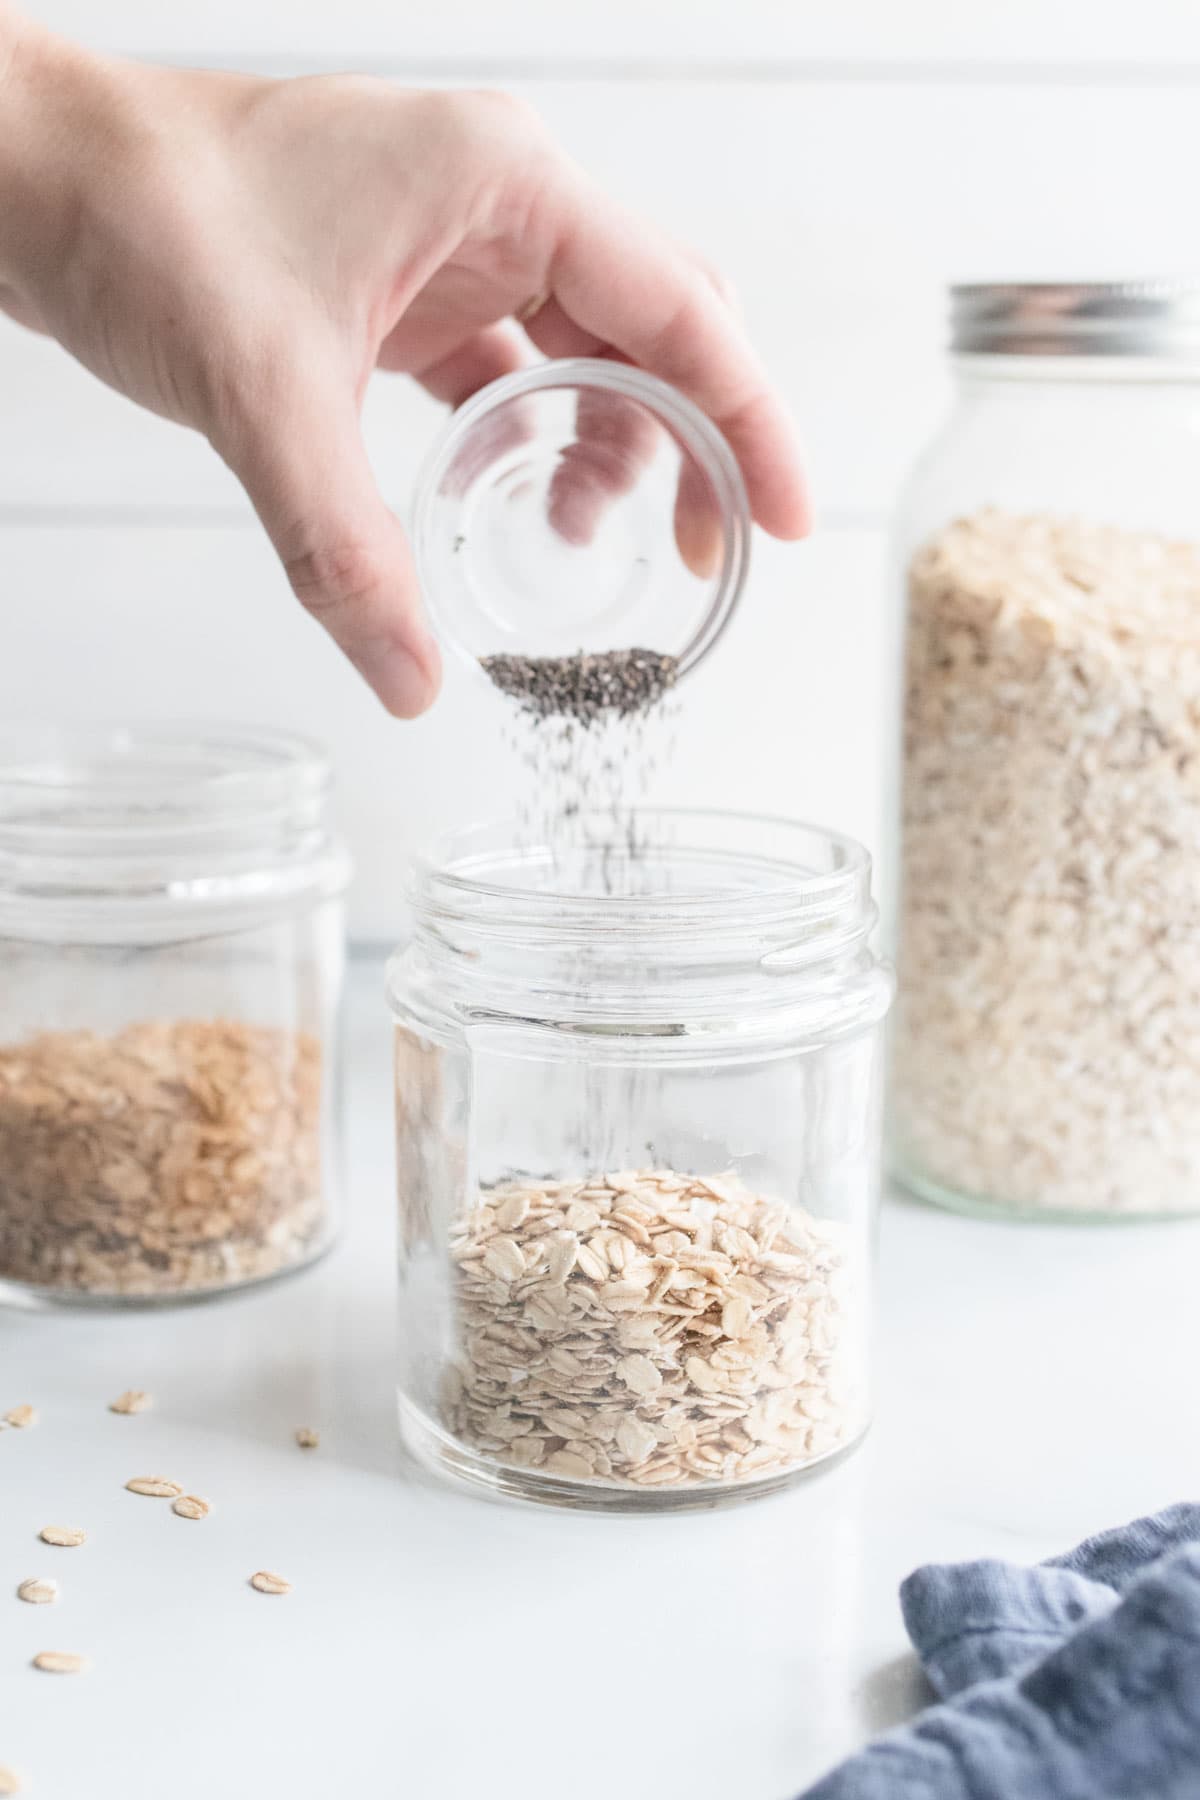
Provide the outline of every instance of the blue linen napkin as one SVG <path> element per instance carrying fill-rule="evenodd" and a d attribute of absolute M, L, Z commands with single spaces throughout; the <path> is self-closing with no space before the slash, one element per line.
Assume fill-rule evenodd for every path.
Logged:
<path fill-rule="evenodd" d="M 1200 1800 L 1200 1505 L 1183 1504 L 1089 1539 L 1067 1553 L 1029 1569 L 991 1560 L 920 1568 L 902 1584 L 901 1602 L 906 1628 L 941 1703 L 869 1745 L 808 1791 L 803 1800 Z"/>

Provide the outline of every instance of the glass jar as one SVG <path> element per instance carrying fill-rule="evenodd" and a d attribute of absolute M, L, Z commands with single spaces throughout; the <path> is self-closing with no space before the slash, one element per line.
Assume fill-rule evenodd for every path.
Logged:
<path fill-rule="evenodd" d="M 595 822 L 604 849 L 517 844 L 503 830 L 466 831 L 416 867 L 411 886 L 412 935 L 388 968 L 395 1027 L 401 1262 L 399 1407 L 404 1440 L 422 1463 L 520 1499 L 629 1510 L 678 1509 L 771 1490 L 850 1449 L 867 1426 L 869 1313 L 878 1175 L 881 1034 L 893 982 L 868 945 L 874 921 L 868 855 L 850 840 L 793 823 L 713 813 L 642 812 L 618 844 Z"/>
<path fill-rule="evenodd" d="M 896 1172 L 918 1194 L 957 1208 L 1066 1219 L 1165 1216 L 1200 1210 L 1200 458 L 1200 289 L 1120 285 L 961 287 L 953 295 L 958 406 L 908 486 L 898 539 L 908 597 L 899 991 L 894 1038 L 891 1135 Z"/>
<path fill-rule="evenodd" d="M 328 769 L 324 756 L 302 740 L 265 731 L 147 726 L 130 728 L 15 728 L 0 735 L 0 1298 L 10 1303 L 152 1303 L 206 1295 L 266 1279 L 309 1262 L 328 1246 L 333 1231 L 338 1166 L 337 1016 L 343 964 L 342 901 L 349 865 L 326 820 Z"/>

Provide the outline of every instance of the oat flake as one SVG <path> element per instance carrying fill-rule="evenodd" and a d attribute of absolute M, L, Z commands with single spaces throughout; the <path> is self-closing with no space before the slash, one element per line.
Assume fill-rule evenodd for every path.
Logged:
<path fill-rule="evenodd" d="M 198 1496 L 182 1496 L 174 1500 L 171 1510 L 177 1515 L 188 1520 L 199 1520 L 207 1517 L 211 1510 L 210 1502 Z"/>
<path fill-rule="evenodd" d="M 39 1653 L 32 1658 L 34 1667 L 45 1672 L 65 1674 L 83 1672 L 88 1666 L 87 1660 L 84 1656 L 74 1653 L 50 1651 Z"/>
<path fill-rule="evenodd" d="M 49 1525 L 41 1529 L 39 1534 L 42 1541 L 49 1545 L 60 1547 L 78 1547 L 86 1541 L 86 1533 L 83 1529 Z"/>
<path fill-rule="evenodd" d="M 17 1589 L 17 1595 L 22 1601 L 32 1604 L 44 1604 L 53 1603 L 58 1597 L 58 1584 L 54 1579 L 30 1578 L 20 1583 Z"/>
<path fill-rule="evenodd" d="M 28 1404 L 22 1404 L 6 1412 L 4 1416 L 6 1422 L 9 1426 L 20 1429 L 28 1428 L 37 1422 L 37 1413 L 33 1406 Z"/>
<path fill-rule="evenodd" d="M 184 1491 L 180 1484 L 162 1477 L 140 1477 L 129 1480 L 125 1485 L 128 1491 L 142 1496 L 159 1498 L 174 1499 L 182 1495 Z"/>
<path fill-rule="evenodd" d="M 258 1571 L 250 1579 L 250 1585 L 258 1592 L 270 1595 L 284 1595 L 291 1591 L 292 1585 L 287 1579 L 276 1573 L 265 1571 Z"/>
<path fill-rule="evenodd" d="M 116 1414 L 129 1415 L 138 1414 L 150 1409 L 153 1403 L 150 1393 L 140 1390 L 126 1390 L 109 1404 L 109 1410 Z"/>

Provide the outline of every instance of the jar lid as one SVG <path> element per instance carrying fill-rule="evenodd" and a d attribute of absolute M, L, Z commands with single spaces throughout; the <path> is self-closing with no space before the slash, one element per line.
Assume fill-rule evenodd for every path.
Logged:
<path fill-rule="evenodd" d="M 475 665 L 494 655 L 553 657 L 642 649 L 675 659 L 676 676 L 693 668 L 716 642 L 742 592 L 748 560 L 751 515 L 734 454 L 716 426 L 680 392 L 638 369 L 601 359 L 573 359 L 543 364 L 501 379 L 480 391 L 452 416 L 431 454 L 418 485 L 413 525 L 417 565 L 434 627 L 443 642 Z"/>
<path fill-rule="evenodd" d="M 1038 282 L 957 284 L 951 287 L 951 350 L 960 355 L 1068 357 L 1131 357 L 1186 361 L 1200 360 L 1200 281 L 1148 281 L 1073 283 Z"/>

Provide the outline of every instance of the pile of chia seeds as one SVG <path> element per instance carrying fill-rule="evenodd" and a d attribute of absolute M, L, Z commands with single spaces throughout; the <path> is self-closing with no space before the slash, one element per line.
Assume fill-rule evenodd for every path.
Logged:
<path fill-rule="evenodd" d="M 481 659 L 481 666 L 498 689 L 540 718 L 554 718 L 587 726 L 599 721 L 642 714 L 657 704 L 674 684 L 678 666 L 675 657 L 638 648 L 597 653 L 580 652 L 564 657 L 539 657 L 497 654 Z"/>

